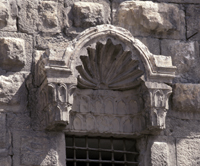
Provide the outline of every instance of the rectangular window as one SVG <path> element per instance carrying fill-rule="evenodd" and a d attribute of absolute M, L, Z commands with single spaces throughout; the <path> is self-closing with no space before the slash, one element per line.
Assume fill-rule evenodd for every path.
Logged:
<path fill-rule="evenodd" d="M 111 138 L 95 137 L 90 137 L 86 136 L 82 137 L 72 136 L 66 136 L 66 160 L 67 166 L 137 166 L 138 164 L 136 161 L 138 154 L 135 147 L 137 142 L 133 139 L 122 139 L 110 137 Z"/>

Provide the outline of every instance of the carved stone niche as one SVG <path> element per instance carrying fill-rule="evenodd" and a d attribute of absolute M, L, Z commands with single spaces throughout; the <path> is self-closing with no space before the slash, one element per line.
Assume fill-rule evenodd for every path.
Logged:
<path fill-rule="evenodd" d="M 169 96 L 172 92 L 172 88 L 165 83 L 171 83 L 175 75 L 176 67 L 172 65 L 171 56 L 153 55 L 143 43 L 136 39 L 125 29 L 109 25 L 101 25 L 86 30 L 71 42 L 67 44 L 66 50 L 57 52 L 51 49 L 41 53 L 37 52 L 35 58 L 33 85 L 37 103 L 34 110 L 35 114 L 35 119 L 39 119 L 40 125 L 47 129 L 63 129 L 70 133 L 84 133 L 97 134 L 105 133 L 113 135 L 138 135 L 154 131 L 160 130 L 165 128 L 165 117 L 169 108 L 168 103 Z"/>

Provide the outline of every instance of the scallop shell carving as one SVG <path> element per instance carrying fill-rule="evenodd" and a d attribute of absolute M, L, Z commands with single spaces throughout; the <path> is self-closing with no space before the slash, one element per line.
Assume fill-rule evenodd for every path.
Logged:
<path fill-rule="evenodd" d="M 81 62 L 82 60 L 82 65 L 76 67 L 80 75 L 78 77 L 78 87 L 86 89 L 102 89 L 121 90 L 125 90 L 133 88 L 139 85 L 141 81 L 139 78 L 143 75 L 143 71 L 139 70 L 139 61 L 132 58 L 132 54 L 131 51 L 124 51 L 124 50 L 121 44 L 115 45 L 113 44 L 111 39 L 108 39 L 105 45 L 100 42 L 96 42 L 96 49 L 89 47 L 87 48 L 88 56 L 80 56 Z"/>

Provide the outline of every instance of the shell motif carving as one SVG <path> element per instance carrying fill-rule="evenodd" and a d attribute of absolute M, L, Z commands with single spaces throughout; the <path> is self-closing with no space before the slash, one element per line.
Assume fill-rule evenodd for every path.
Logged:
<path fill-rule="evenodd" d="M 133 88 L 139 85 L 141 81 L 139 78 L 143 75 L 143 71 L 139 69 L 139 60 L 133 59 L 131 51 L 124 51 L 124 50 L 121 44 L 114 45 L 111 39 L 108 39 L 106 44 L 99 42 L 96 43 L 96 48 L 87 47 L 88 56 L 80 56 L 81 62 L 82 60 L 82 65 L 76 67 L 80 75 L 78 77 L 78 87 L 86 89 L 103 89 L 120 90 L 124 90 Z"/>

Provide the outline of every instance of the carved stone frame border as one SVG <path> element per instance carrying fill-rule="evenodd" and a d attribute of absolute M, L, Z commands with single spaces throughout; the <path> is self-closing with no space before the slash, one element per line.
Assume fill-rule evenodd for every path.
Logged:
<path fill-rule="evenodd" d="M 42 79 L 33 78 L 40 83 L 32 83 L 40 85 L 40 87 L 36 89 L 38 95 L 36 100 L 46 103 L 42 108 L 35 107 L 35 111 L 38 116 L 43 118 L 43 128 L 51 130 L 58 129 L 64 130 L 69 121 L 69 112 L 73 103 L 73 90 L 76 89 L 77 79 L 74 73 L 75 67 L 72 62 L 78 57 L 80 56 L 80 50 L 89 42 L 91 43 L 99 40 L 104 37 L 113 37 L 132 48 L 136 48 L 139 52 L 145 70 L 143 90 L 145 105 L 145 111 L 147 116 L 146 129 L 151 130 L 165 129 L 165 119 L 168 108 L 169 110 L 168 101 L 169 97 L 172 92 L 172 88 L 164 83 L 171 83 L 173 78 L 175 77 L 175 73 L 176 67 L 172 65 L 172 61 L 170 56 L 156 55 L 150 53 L 147 47 L 141 42 L 133 37 L 130 32 L 122 28 L 111 25 L 100 25 L 86 30 L 79 35 L 72 41 L 66 44 L 67 46 L 63 56 L 55 57 L 55 52 L 51 50 L 44 52 L 36 51 L 34 69 L 34 77 L 41 76 Z M 43 92 L 45 97 L 45 101 L 41 101 L 42 96 L 40 96 L 40 92 Z M 64 93 L 66 96 L 63 97 Z"/>

